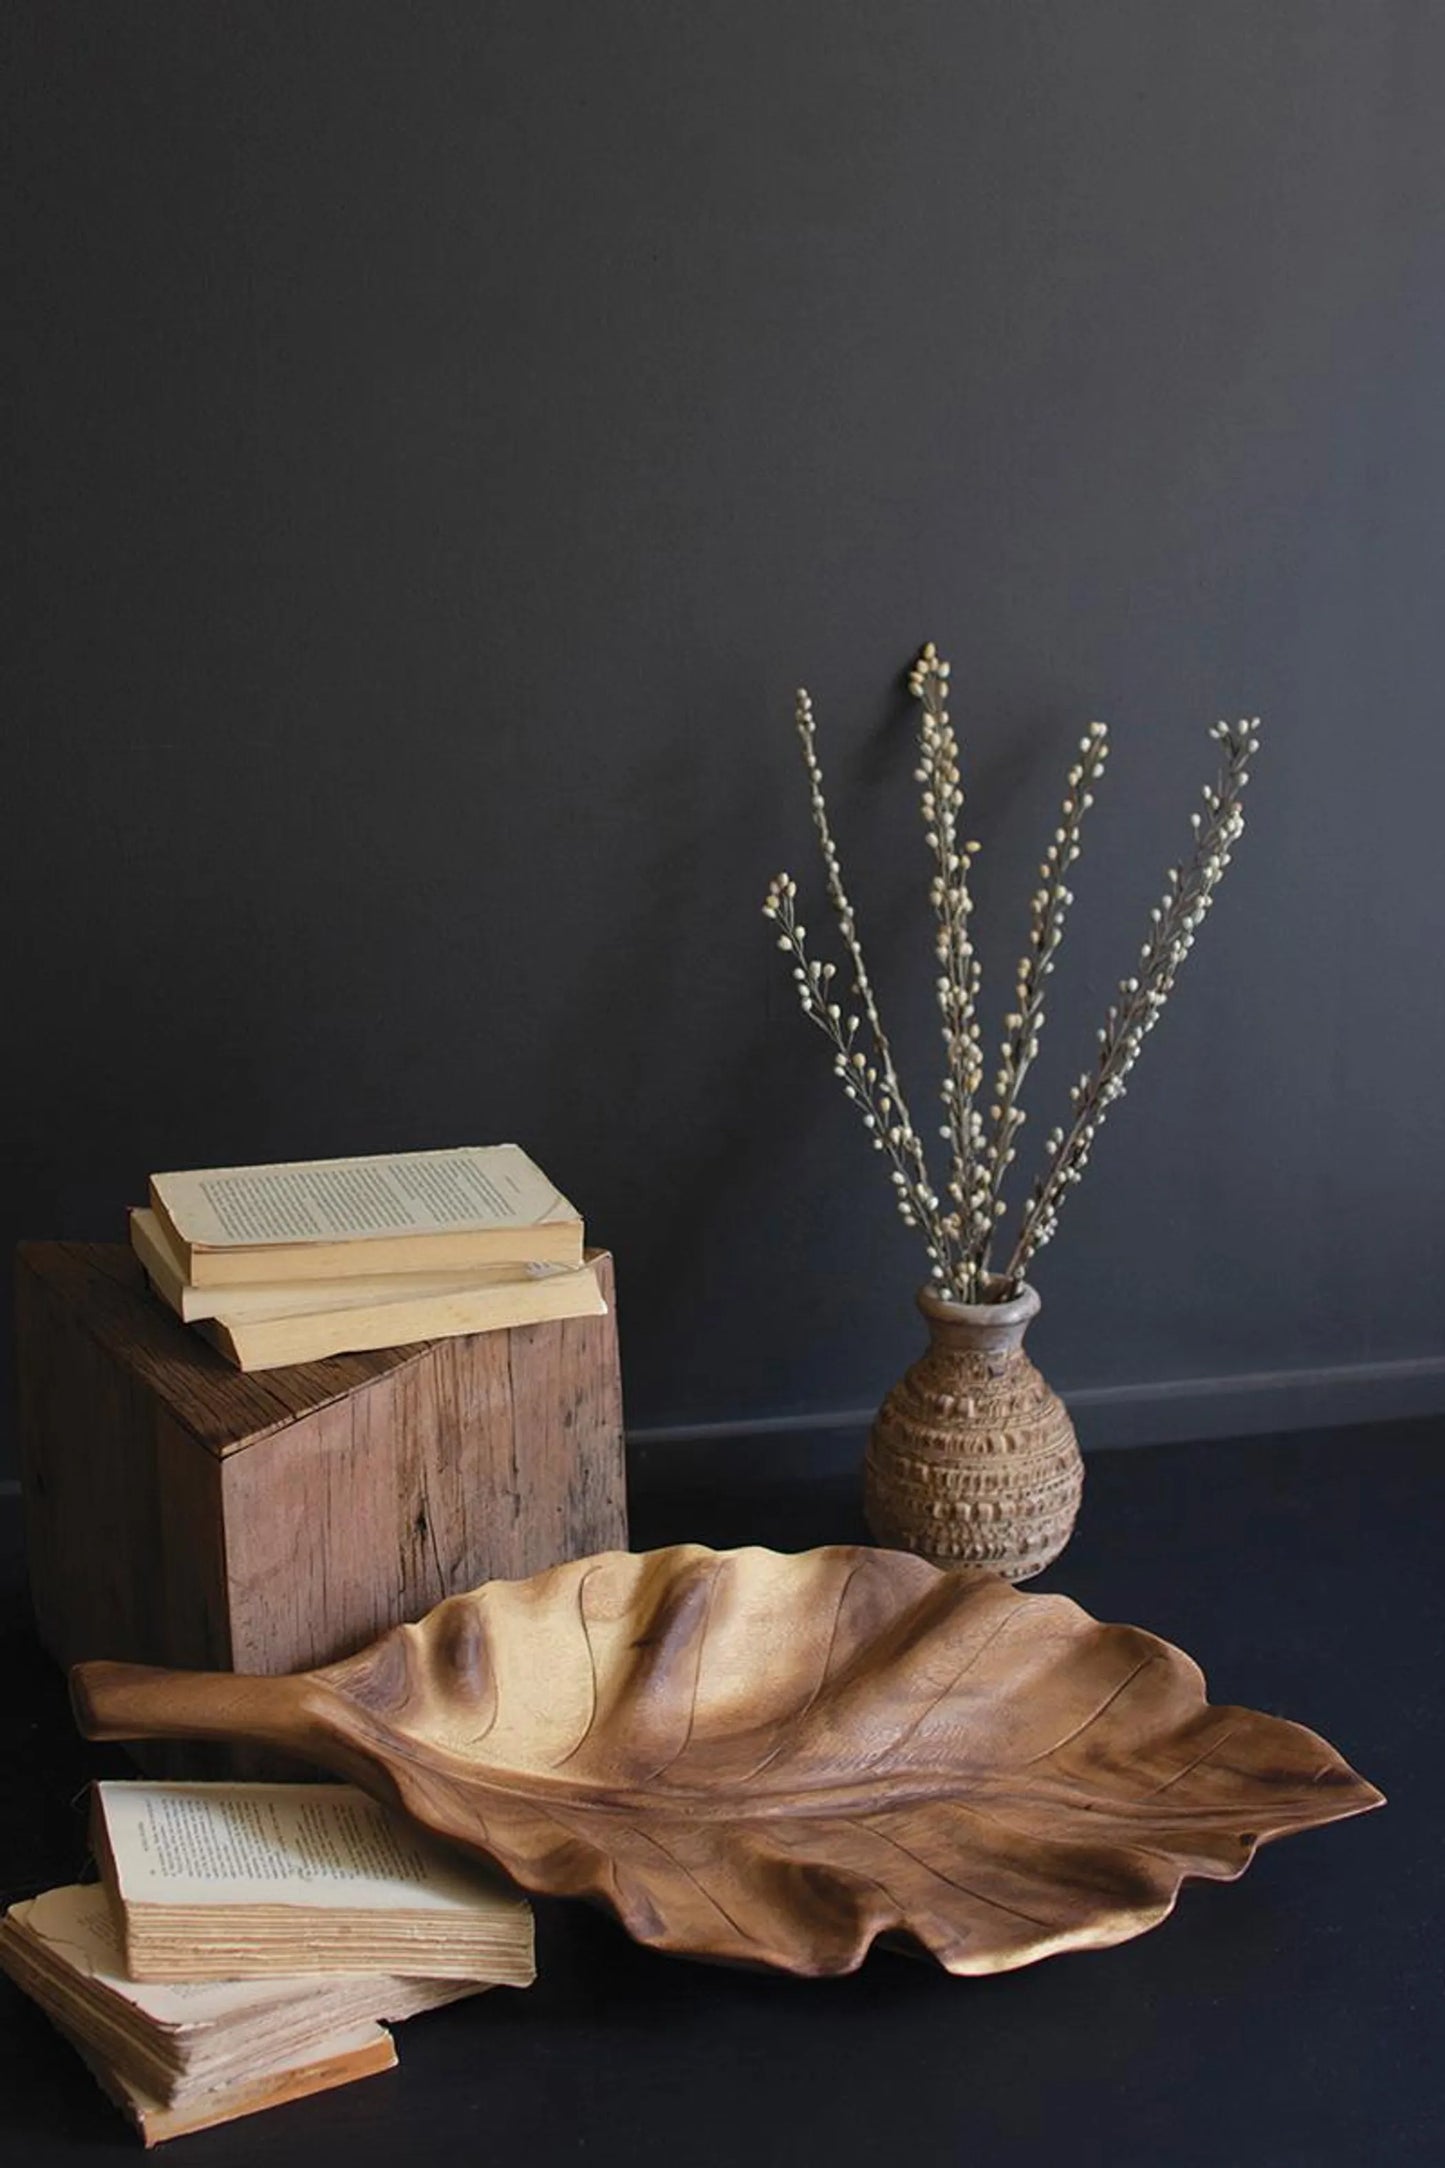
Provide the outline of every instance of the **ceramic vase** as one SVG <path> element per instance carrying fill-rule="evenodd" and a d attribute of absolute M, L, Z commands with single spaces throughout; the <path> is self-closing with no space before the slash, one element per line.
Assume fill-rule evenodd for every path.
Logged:
<path fill-rule="evenodd" d="M 1011 1581 L 1028 1580 L 1061 1552 L 1072 1530 L 1081 1494 L 1083 1467 L 1074 1430 L 1065 1407 L 1023 1351 L 1024 1336 L 1041 1303 L 1027 1284 L 1008 1300 L 971 1304 L 945 1301 L 925 1287 L 916 1299 L 929 1328 L 929 1345 L 883 1402 L 871 1432 L 865 1468 L 865 1513 L 878 1544 L 915 1553 L 942 1567 L 984 1567 Z"/>

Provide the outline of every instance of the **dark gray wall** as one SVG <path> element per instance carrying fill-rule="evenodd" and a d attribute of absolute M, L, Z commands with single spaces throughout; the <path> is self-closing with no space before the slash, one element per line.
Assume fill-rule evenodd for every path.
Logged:
<path fill-rule="evenodd" d="M 1445 506 L 1445 15 L 1423 2 L 711 4 L 46 5 L 4 11 L 14 197 L 6 222 L 18 449 L 7 658 L 5 1219 L 15 1233 L 117 1235 L 149 1168 L 517 1136 L 577 1198 L 621 1260 L 631 1416 L 644 1428 L 868 1405 L 911 1351 L 915 1259 L 790 995 L 756 907 L 778 864 L 815 875 L 789 719 L 794 683 L 814 689 L 859 902 L 910 1074 L 931 1080 L 930 968 L 900 666 L 930 634 L 954 654 L 997 1014 L 1020 938 L 1032 865 L 1077 730 L 1096 713 L 1116 727 L 1034 1105 L 1043 1135 L 1182 834 L 1217 714 L 1265 716 L 1250 832 L 1199 952 L 1038 1278 L 1047 1305 L 1036 1350 L 1059 1384 L 1089 1390 L 1268 1373 L 1445 1401 L 1441 956 Z"/>

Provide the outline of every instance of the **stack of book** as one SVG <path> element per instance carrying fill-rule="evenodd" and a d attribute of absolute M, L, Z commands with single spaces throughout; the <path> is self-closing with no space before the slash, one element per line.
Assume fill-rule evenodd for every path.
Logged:
<path fill-rule="evenodd" d="M 606 1312 L 594 1267 L 584 1256 L 582 1217 L 519 1146 L 505 1144 L 367 1158 L 194 1171 L 151 1176 L 148 1206 L 130 1213 L 131 1244 L 157 1295 L 243 1371 L 310 1362 L 324 1357 Z"/>
<path fill-rule="evenodd" d="M 387 2025 L 497 1985 L 529 1985 L 535 1976 L 532 1915 L 526 1901 L 482 1867 L 456 1859 L 391 1819 L 369 1797 L 342 1785 L 114 1783 L 94 1787 L 94 1839 L 102 1883 L 60 1888 L 11 1907 L 0 1922 L 0 1967 L 46 2012 L 149 2145 L 390 2068 L 398 2060 Z"/>

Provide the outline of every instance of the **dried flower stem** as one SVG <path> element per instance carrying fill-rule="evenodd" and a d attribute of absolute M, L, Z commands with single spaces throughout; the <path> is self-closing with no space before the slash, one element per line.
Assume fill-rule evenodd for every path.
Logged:
<path fill-rule="evenodd" d="M 1008 1171 L 1017 1156 L 1016 1138 L 1027 1117 L 1018 1101 L 1026 1076 L 1038 1053 L 1045 1020 L 1045 981 L 1052 975 L 1073 894 L 1066 881 L 1070 869 L 1080 856 L 1083 819 L 1093 802 L 1092 788 L 1102 777 L 1108 751 L 1107 725 L 1096 721 L 1079 743 L 1079 758 L 1069 772 L 1058 825 L 1039 868 L 1041 885 L 1031 897 L 1029 942 L 1016 973 L 1016 1008 L 1006 1016 L 1000 1066 L 995 1083 L 996 1100 L 990 1109 L 991 1135 L 987 1151 L 980 1248 L 975 1259 L 976 1278 L 986 1278 L 995 1226 L 1007 1209 L 1002 1194 Z"/>
<path fill-rule="evenodd" d="M 1112 1106 L 1126 1091 L 1125 1081 L 1168 998 L 1244 826 L 1241 798 L 1249 779 L 1247 760 L 1258 748 L 1256 718 L 1231 726 L 1220 722 L 1211 733 L 1221 745 L 1225 759 L 1215 786 L 1204 787 L 1206 815 L 1191 815 L 1197 841 L 1187 864 L 1171 868 L 1162 900 L 1151 911 L 1151 931 L 1140 951 L 1140 972 L 1119 982 L 1120 1000 L 1111 1006 L 1098 1033 L 1099 1051 L 1095 1066 L 1070 1087 L 1075 1116 L 1067 1130 L 1056 1129 L 1049 1140 L 1050 1162 L 1037 1184 L 1003 1278 L 1013 1288 L 1035 1254 L 1054 1236 L 1064 1195 L 1081 1180 L 1096 1136 Z"/>
<path fill-rule="evenodd" d="M 958 816 L 964 805 L 956 740 L 946 704 L 950 666 L 929 642 L 910 675 L 910 689 L 921 704 L 917 780 L 927 841 L 936 862 L 929 895 L 936 919 L 935 956 L 940 969 L 935 982 L 945 1053 L 945 1073 L 941 1095 L 946 1117 L 941 1133 L 951 1148 L 946 1187 L 952 1204 L 945 1230 L 961 1252 L 956 1265 L 937 1276 L 957 1284 L 961 1300 L 976 1300 L 976 1263 L 981 1235 L 986 1231 L 982 1124 L 975 1102 L 984 1068 L 977 1014 L 981 969 L 971 934 L 970 862 L 980 846 L 958 839 Z"/>
<path fill-rule="evenodd" d="M 949 666 L 929 643 L 911 669 L 908 686 L 921 705 L 917 779 L 934 872 L 929 889 L 936 922 L 937 991 L 946 1056 L 941 1134 L 951 1148 L 945 1203 L 932 1186 L 924 1147 L 907 1108 L 869 975 L 829 821 L 811 700 L 800 690 L 794 711 L 829 894 L 849 960 L 857 1012 L 846 1013 L 832 995 L 837 966 L 811 959 L 796 911 L 796 881 L 782 872 L 771 882 L 763 910 L 778 929 L 778 947 L 791 956 L 793 981 L 804 1016 L 827 1037 L 845 1094 L 858 1108 L 874 1148 L 887 1156 L 899 1216 L 923 1233 L 935 1290 L 949 1299 L 971 1302 L 1014 1292 L 1028 1263 L 1055 1234 L 1063 1197 L 1081 1178 L 1095 1139 L 1162 1010 L 1243 829 L 1242 796 L 1249 779 L 1246 760 L 1258 749 L 1257 720 L 1214 726 L 1224 761 L 1215 785 L 1204 788 L 1205 813 L 1191 816 L 1197 839 L 1189 861 L 1171 869 L 1135 974 L 1124 979 L 1100 1029 L 1098 1061 L 1072 1086 L 1073 1121 L 1050 1134 L 1046 1167 L 1033 1191 L 1007 1265 L 995 1279 L 988 1272 L 993 1236 L 1005 1209 L 1003 1192 L 1025 1116 L 1019 1097 L 1040 1046 L 1046 993 L 1072 901 L 1067 874 L 1079 855 L 1082 825 L 1109 750 L 1105 725 L 1091 724 L 1068 776 L 1067 794 L 1031 900 L 1029 944 L 1016 972 L 1015 1009 L 1006 1017 L 994 1097 L 986 1127 L 976 1106 L 983 1065 L 977 1014 L 982 972 L 972 939 L 969 867 L 978 844 L 958 840 L 958 816 L 963 806 L 957 743 L 947 712 Z"/>
<path fill-rule="evenodd" d="M 931 1260 L 943 1257 L 944 1239 L 939 1222 L 939 1199 L 929 1183 L 921 1145 L 889 1079 L 857 1044 L 862 1022 L 856 1014 L 844 1015 L 840 1005 L 830 998 L 837 967 L 810 958 L 806 948 L 806 929 L 796 918 L 796 882 L 784 872 L 772 880 L 763 913 L 779 927 L 778 947 L 793 956 L 792 976 L 802 1013 L 827 1037 L 834 1050 L 834 1073 L 841 1079 L 846 1097 L 858 1107 L 874 1148 L 888 1155 L 899 1213 L 906 1225 L 923 1229 Z"/>
<path fill-rule="evenodd" d="M 866 965 L 855 913 L 845 886 L 827 808 L 823 774 L 816 743 L 816 727 L 810 695 L 800 687 L 795 698 L 795 724 L 809 787 L 810 810 L 824 865 L 827 890 L 851 964 L 853 992 L 870 1031 L 882 1089 L 891 1102 L 892 1127 L 899 1129 L 901 1146 L 910 1168 L 911 1185 L 920 1192 L 932 1192 L 923 1145 L 912 1123 Z"/>

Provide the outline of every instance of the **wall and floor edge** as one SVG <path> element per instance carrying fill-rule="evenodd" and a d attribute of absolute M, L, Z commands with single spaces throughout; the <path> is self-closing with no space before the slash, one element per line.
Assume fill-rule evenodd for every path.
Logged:
<path fill-rule="evenodd" d="M 1390 1361 L 1062 1390 L 1086 1451 L 1199 1441 L 1439 1416 L 1445 1426 L 1445 1355 Z M 710 1449 L 729 1441 L 775 1440 L 770 1462 L 782 1479 L 849 1466 L 875 1412 L 870 1407 L 672 1426 L 628 1427 L 628 1449 L 647 1466 L 660 1451 L 675 1465 L 685 1455 L 705 1463 Z M 19 1493 L 18 1478 L 0 1479 L 0 1497 Z"/>
<path fill-rule="evenodd" d="M 1437 1416 L 1445 1423 L 1445 1355 L 1210 1377 L 1195 1377 L 1059 1390 L 1074 1418 L 1084 1451 L 1272 1434 Z M 819 1474 L 856 1456 L 858 1437 L 872 1424 L 873 1408 L 849 1409 L 685 1425 L 628 1428 L 629 1448 L 649 1461 L 656 1452 L 678 1455 L 731 1441 L 775 1440 L 779 1475 Z"/>

